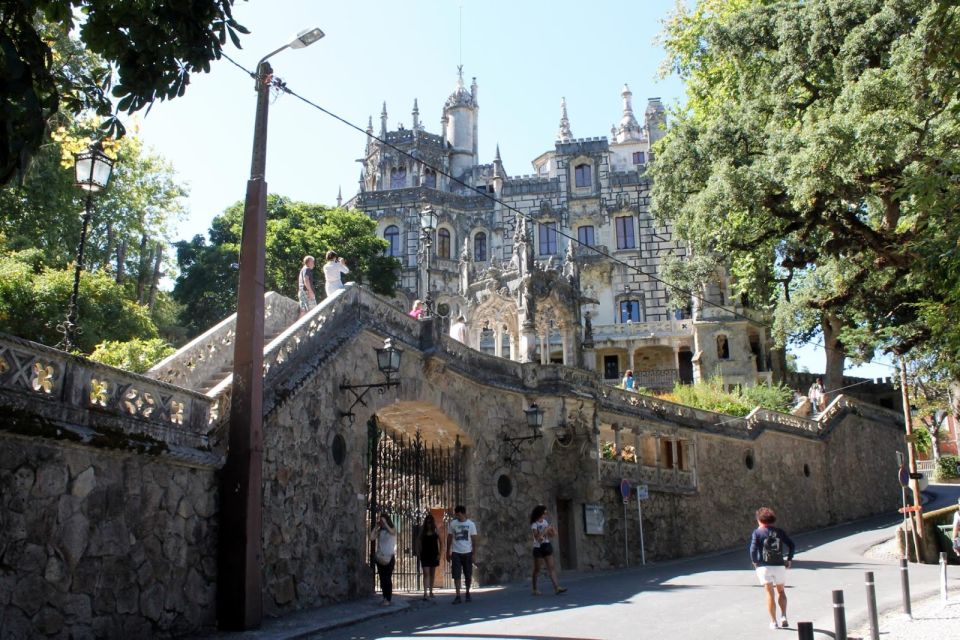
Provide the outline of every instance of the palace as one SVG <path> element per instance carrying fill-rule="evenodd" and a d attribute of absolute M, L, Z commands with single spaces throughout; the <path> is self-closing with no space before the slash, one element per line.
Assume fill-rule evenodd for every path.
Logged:
<path fill-rule="evenodd" d="M 634 370 L 637 387 L 664 390 L 675 384 L 719 376 L 727 386 L 771 380 L 770 335 L 758 316 L 730 298 L 728 277 L 722 273 L 683 309 L 672 308 L 661 272 L 666 258 L 684 259 L 688 251 L 667 226 L 659 226 L 649 210 L 650 178 L 645 174 L 653 144 L 665 134 L 666 112 L 659 98 L 649 98 L 641 124 L 634 113 L 630 88 L 623 85 L 621 118 L 608 137 L 573 138 L 565 101 L 561 99 L 559 128 L 553 147 L 532 160 L 533 175 L 508 175 L 498 149 L 492 163 L 481 164 L 478 157 L 478 85 L 465 87 L 461 69 L 456 88 L 443 105 L 440 135 L 426 132 L 415 99 L 411 127 L 389 130 L 385 103 L 376 138 L 371 117 L 358 194 L 345 205 L 364 211 L 378 223 L 378 233 L 389 242 L 388 252 L 402 262 L 401 286 L 410 298 L 429 298 L 444 321 L 464 314 L 469 328 L 471 346 L 485 352 L 523 362 L 559 363 L 600 371 L 606 380 L 618 380 L 626 369 Z M 426 236 L 421 233 L 420 214 L 427 205 L 437 214 L 436 228 Z"/>

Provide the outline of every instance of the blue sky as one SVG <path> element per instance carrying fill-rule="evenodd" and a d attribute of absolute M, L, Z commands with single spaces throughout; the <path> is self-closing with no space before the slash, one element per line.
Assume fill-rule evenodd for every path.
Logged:
<path fill-rule="evenodd" d="M 532 173 L 531 160 L 552 147 L 558 127 L 560 98 L 565 96 L 574 137 L 606 136 L 621 114 L 620 88 L 627 82 L 633 92 L 635 111 L 642 113 L 647 97 L 660 96 L 668 106 L 681 102 L 684 88 L 676 77 L 657 78 L 664 54 L 655 41 L 663 22 L 675 5 L 674 0 L 601 0 L 591 3 L 566 1 L 432 0 L 331 2 L 316 0 L 237 1 L 234 17 L 252 32 L 242 40 L 242 51 L 228 47 L 227 54 L 250 70 L 259 58 L 289 41 L 293 34 L 310 27 L 320 27 L 327 36 L 308 48 L 283 51 L 270 60 L 275 72 L 291 89 L 363 128 L 371 115 L 377 131 L 382 103 L 386 100 L 391 130 L 401 123 L 409 129 L 414 98 L 418 99 L 421 119 L 429 132 L 438 133 L 443 102 L 456 86 L 456 66 L 462 62 L 467 84 L 475 76 L 479 87 L 479 152 L 481 162 L 491 162 L 498 143 L 506 170 L 512 175 Z M 211 73 L 193 76 L 185 96 L 156 106 L 140 121 L 140 136 L 171 163 L 190 190 L 189 213 L 177 231 L 182 239 L 206 233 L 212 218 L 243 197 L 249 172 L 255 102 L 253 81 L 227 60 L 214 64 Z M 333 205 L 339 188 L 346 200 L 356 192 L 365 136 L 289 96 L 279 96 L 270 107 L 266 178 L 271 192 L 306 201 Z M 822 350 L 810 349 L 801 353 L 801 365 L 822 371 Z M 891 370 L 880 366 L 862 375 L 891 375 Z"/>

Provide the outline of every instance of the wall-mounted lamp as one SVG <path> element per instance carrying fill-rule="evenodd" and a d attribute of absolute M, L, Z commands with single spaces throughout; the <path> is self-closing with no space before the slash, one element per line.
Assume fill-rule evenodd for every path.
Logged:
<path fill-rule="evenodd" d="M 349 417 L 352 423 L 355 415 L 352 410 L 359 404 L 367 406 L 364 399 L 371 389 L 376 389 L 381 396 L 386 389 L 396 386 L 400 386 L 399 374 L 401 361 L 403 351 L 393 346 L 391 338 L 386 338 L 383 348 L 375 348 L 378 369 L 385 376 L 385 381 L 380 383 L 348 384 L 345 380 L 339 387 L 341 391 L 346 390 L 350 391 L 354 398 L 353 402 L 347 411 L 340 411 L 340 417 Z"/>
<path fill-rule="evenodd" d="M 503 441 L 506 449 L 505 460 L 512 463 L 519 454 L 522 443 L 539 439 L 543 437 L 542 429 L 544 413 L 534 401 L 529 408 L 524 410 L 527 426 L 531 431 L 531 435 L 510 437 L 505 432 L 503 435 Z"/>

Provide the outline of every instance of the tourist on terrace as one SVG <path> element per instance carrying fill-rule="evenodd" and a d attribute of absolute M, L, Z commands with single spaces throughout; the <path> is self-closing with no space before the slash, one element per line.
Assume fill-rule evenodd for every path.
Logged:
<path fill-rule="evenodd" d="M 824 388 L 822 383 L 822 379 L 818 377 L 808 390 L 808 395 L 811 405 L 811 410 L 812 414 L 816 414 L 824 409 Z"/>
<path fill-rule="evenodd" d="M 632 369 L 628 369 L 623 377 L 621 385 L 624 389 L 628 390 L 633 391 L 635 386 L 635 381 Z"/>
<path fill-rule="evenodd" d="M 407 314 L 418 320 L 422 317 L 426 310 L 424 304 L 421 300 L 418 299 L 414 301 L 411 311 Z"/>
<path fill-rule="evenodd" d="M 350 272 L 345 262 L 335 251 L 331 250 L 326 253 L 326 262 L 323 269 L 325 277 L 325 288 L 326 296 L 329 297 L 335 292 L 344 288 L 341 276 Z"/>
<path fill-rule="evenodd" d="M 304 315 L 317 305 L 316 296 L 313 284 L 313 272 L 315 264 L 315 260 L 313 256 L 308 255 L 303 258 L 301 271 L 299 271 L 298 284 L 299 318 Z"/>
<path fill-rule="evenodd" d="M 455 323 L 451 325 L 449 335 L 454 339 L 464 344 L 467 342 L 467 328 L 465 322 L 465 318 L 463 315 L 459 315 L 456 319 Z"/>

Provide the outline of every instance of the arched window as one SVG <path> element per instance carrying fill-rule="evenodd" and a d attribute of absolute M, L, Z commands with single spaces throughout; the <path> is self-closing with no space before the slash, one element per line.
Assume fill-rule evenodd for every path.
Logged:
<path fill-rule="evenodd" d="M 397 189 L 405 187 L 406 175 L 406 171 L 404 167 L 392 168 L 390 174 L 390 189 Z"/>
<path fill-rule="evenodd" d="M 444 259 L 450 259 L 451 251 L 451 239 L 450 230 L 442 228 L 437 231 L 437 257 Z"/>
<path fill-rule="evenodd" d="M 543 222 L 539 224 L 539 255 L 552 255 L 557 253 L 557 222 Z"/>
<path fill-rule="evenodd" d="M 436 188 L 437 180 L 436 173 L 430 169 L 425 169 L 422 180 L 422 186 L 424 186 L 432 188 Z"/>
<path fill-rule="evenodd" d="M 485 232 L 478 232 L 474 238 L 474 261 L 483 262 L 487 260 L 487 238 Z"/>
<path fill-rule="evenodd" d="M 384 231 L 384 238 L 389 244 L 386 253 L 387 256 L 396 257 L 400 257 L 400 233 L 399 228 L 395 225 L 389 225 Z"/>
<path fill-rule="evenodd" d="M 592 186 L 592 166 L 586 163 L 575 166 L 575 185 L 579 188 Z"/>

